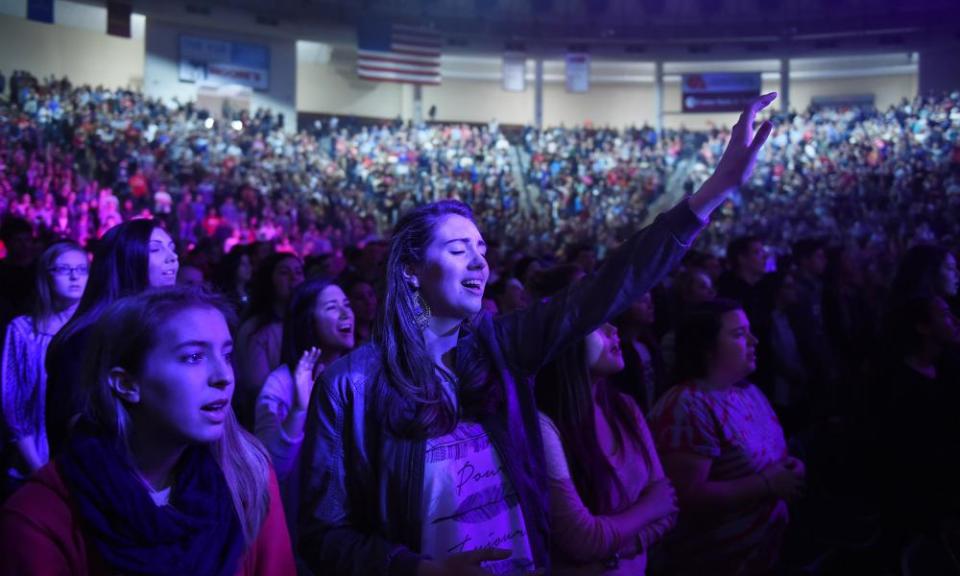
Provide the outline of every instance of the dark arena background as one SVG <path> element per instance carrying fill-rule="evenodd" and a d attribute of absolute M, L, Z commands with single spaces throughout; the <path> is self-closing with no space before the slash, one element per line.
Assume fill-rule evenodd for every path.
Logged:
<path fill-rule="evenodd" d="M 960 43 L 960 0 L 0 0 L 0 574 L 303 575 L 849 575 L 960 576 Z"/>

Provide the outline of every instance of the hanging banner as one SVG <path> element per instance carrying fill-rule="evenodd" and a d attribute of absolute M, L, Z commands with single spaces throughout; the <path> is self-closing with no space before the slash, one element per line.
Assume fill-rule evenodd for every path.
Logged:
<path fill-rule="evenodd" d="M 502 72 L 502 82 L 503 90 L 509 92 L 521 92 L 525 91 L 526 58 L 524 53 L 509 52 L 503 55 Z"/>
<path fill-rule="evenodd" d="M 27 18 L 33 21 L 54 24 L 54 0 L 27 0 Z"/>
<path fill-rule="evenodd" d="M 589 54 L 583 53 L 569 53 L 566 57 L 566 91 L 573 93 L 585 93 L 589 91 L 590 81 L 590 58 Z"/>
<path fill-rule="evenodd" d="M 238 85 L 265 91 L 269 89 L 270 52 L 268 46 L 259 44 L 229 41 L 186 35 L 180 35 L 179 80 L 183 82 L 200 82 L 210 85 Z"/>
<path fill-rule="evenodd" d="M 107 35 L 129 38 L 131 37 L 131 19 L 132 7 L 129 3 L 108 1 L 107 4 Z"/>
<path fill-rule="evenodd" d="M 682 78 L 682 100 L 684 112 L 738 112 L 752 99 L 760 94 L 762 82 L 760 73 L 704 73 L 702 74 L 685 74 Z"/>

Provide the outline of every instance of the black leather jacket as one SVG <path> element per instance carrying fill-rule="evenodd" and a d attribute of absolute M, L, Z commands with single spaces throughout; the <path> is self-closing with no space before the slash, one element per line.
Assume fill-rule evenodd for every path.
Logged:
<path fill-rule="evenodd" d="M 380 367 L 380 353 L 375 344 L 366 344 L 330 366 L 316 386 L 311 402 L 302 457 L 303 483 L 300 516 L 300 553 L 316 574 L 361 575 L 415 575 L 419 561 L 425 442 L 395 437 L 387 432 L 373 410 L 367 410 L 369 391 Z M 506 473 L 518 495 L 536 566 L 549 571 L 548 493 L 543 452 L 533 391 L 533 376 L 548 361 L 627 308 L 633 300 L 655 284 L 675 266 L 703 225 L 685 202 L 665 213 L 611 254 L 597 273 L 549 300 L 535 304 L 528 309 L 496 318 L 486 314 L 478 319 L 470 333 L 458 342 L 458 354 L 483 354 L 504 387 L 504 410 L 480 422 L 500 455 Z"/>

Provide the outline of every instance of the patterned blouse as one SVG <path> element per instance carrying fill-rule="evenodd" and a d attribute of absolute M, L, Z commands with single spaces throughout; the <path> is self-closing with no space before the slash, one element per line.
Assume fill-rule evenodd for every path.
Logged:
<path fill-rule="evenodd" d="M 671 453 L 682 453 L 709 458 L 711 462 L 708 480 L 713 481 L 730 481 L 757 474 L 768 465 L 785 459 L 788 455 L 785 438 L 777 417 L 763 393 L 751 383 L 744 382 L 722 390 L 707 390 L 693 384 L 677 385 L 670 389 L 652 410 L 649 420 L 660 456 L 664 458 Z M 710 574 L 738 574 L 759 572 L 769 568 L 775 562 L 780 540 L 787 523 L 787 505 L 782 499 L 762 502 L 752 509 L 694 518 L 685 516 L 682 509 L 677 529 L 669 541 L 669 555 L 679 573 L 696 573 L 709 567 Z"/>
<path fill-rule="evenodd" d="M 26 464 L 11 444 L 27 437 L 32 437 L 41 462 L 45 463 L 50 457 L 44 418 L 47 375 L 44 364 L 46 352 L 53 335 L 37 331 L 30 316 L 19 316 L 8 325 L 4 343 L 0 376 L 0 401 L 2 405 L 4 450 L 14 456 L 8 463 L 6 474 L 16 478 L 26 478 L 29 474 Z"/>

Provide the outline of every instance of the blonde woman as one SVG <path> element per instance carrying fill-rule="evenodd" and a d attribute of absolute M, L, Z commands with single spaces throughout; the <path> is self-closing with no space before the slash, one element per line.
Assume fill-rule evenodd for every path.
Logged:
<path fill-rule="evenodd" d="M 114 302 L 100 317 L 92 334 L 89 369 L 82 382 L 83 413 L 60 455 L 36 474 L 8 501 L 0 513 L 0 554 L 12 574 L 130 574 L 283 575 L 296 573 L 276 479 L 263 446 L 237 424 L 230 402 L 235 387 L 232 360 L 233 341 L 222 303 L 189 287 L 152 290 Z"/>

